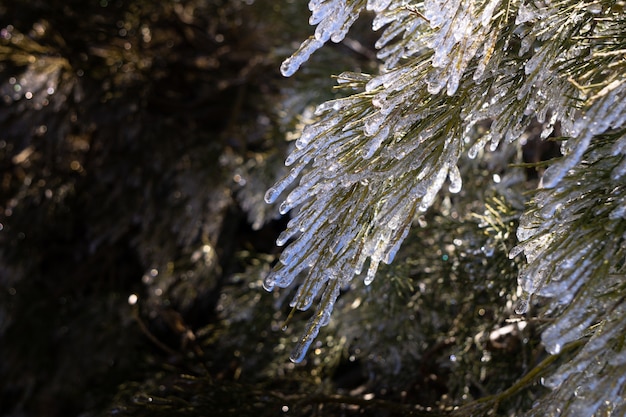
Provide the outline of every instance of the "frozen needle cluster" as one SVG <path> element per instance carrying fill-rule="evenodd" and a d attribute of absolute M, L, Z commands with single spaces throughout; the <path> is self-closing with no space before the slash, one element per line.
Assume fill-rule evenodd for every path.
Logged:
<path fill-rule="evenodd" d="M 292 212 L 292 218 L 276 244 L 286 245 L 279 262 L 264 283 L 266 288 L 299 286 L 291 306 L 305 311 L 319 299 L 317 310 L 291 359 L 301 361 L 319 330 L 328 320 L 340 290 L 361 273 L 366 285 L 373 280 L 380 262 L 391 263 L 418 212 L 427 210 L 447 180 L 450 192 L 460 192 L 462 181 L 457 165 L 462 154 L 474 159 L 487 144 L 492 150 L 518 141 L 532 122 L 542 124 L 541 139 L 547 139 L 558 125 L 563 156 L 546 170 L 542 185 L 520 221 L 519 242 L 511 256 L 524 253 L 528 262 L 519 279 L 525 292 L 554 298 L 550 311 L 558 317 L 543 335 L 547 350 L 557 354 L 566 343 L 591 336 L 576 365 L 566 366 L 547 384 L 555 388 L 593 368 L 599 342 L 605 344 L 623 324 L 621 317 L 625 258 L 626 196 L 624 185 L 626 142 L 626 14 L 624 1 L 386 0 L 313 0 L 309 2 L 315 33 L 280 68 L 289 77 L 326 41 L 340 42 L 362 11 L 373 13 L 373 29 L 381 32 L 377 48 L 381 72 L 376 75 L 345 72 L 337 77 L 339 85 L 353 92 L 346 97 L 321 104 L 316 110 L 317 121 L 304 129 L 286 163 L 292 170 L 266 193 L 266 201 L 273 204 L 290 185 L 298 184 L 281 202 L 281 213 Z M 603 368 L 607 375 L 624 367 L 626 354 L 616 342 L 615 352 L 603 354 L 609 366 Z M 595 396 L 578 396 L 576 409 L 595 410 Z M 473 127 L 480 121 L 491 121 L 490 129 L 479 137 Z M 624 388 L 623 378 L 613 382 Z"/>

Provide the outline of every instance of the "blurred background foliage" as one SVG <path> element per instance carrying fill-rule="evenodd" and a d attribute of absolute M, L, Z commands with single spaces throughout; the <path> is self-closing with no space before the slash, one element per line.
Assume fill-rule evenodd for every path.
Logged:
<path fill-rule="evenodd" d="M 275 208 L 262 202 L 265 191 L 281 174 L 289 142 L 301 131 L 315 105 L 336 95 L 330 74 L 345 71 L 376 72 L 372 35 L 366 15 L 343 44 L 326 47 L 291 80 L 278 76 L 279 65 L 311 31 L 305 2 L 258 0 L 81 1 L 77 0 L 0 1 L 0 416 L 209 415 L 213 416 L 404 415 L 465 414 L 468 409 L 505 415 L 528 407 L 543 390 L 533 378 L 513 395 L 500 395 L 544 358 L 538 339 L 539 324 L 515 316 L 517 265 L 507 257 L 521 209 L 520 193 L 533 187 L 537 179 L 531 170 L 509 164 L 539 160 L 541 148 L 505 148 L 479 160 L 465 160 L 464 190 L 458 195 L 445 195 L 416 225 L 393 265 L 383 268 L 369 288 L 357 280 L 343 292 L 330 325 L 324 328 L 304 364 L 295 366 L 287 358 L 311 313 L 297 312 L 283 330 L 292 293 L 265 293 L 261 282 L 278 254 L 273 242 L 285 224 Z"/>

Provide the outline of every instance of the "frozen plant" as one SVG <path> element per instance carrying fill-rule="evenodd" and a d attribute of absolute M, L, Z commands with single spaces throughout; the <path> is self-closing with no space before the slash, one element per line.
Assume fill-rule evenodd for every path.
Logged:
<path fill-rule="evenodd" d="M 264 281 L 266 289 L 299 285 L 291 306 L 304 311 L 317 302 L 317 309 L 291 358 L 299 363 L 321 327 L 327 324 L 340 290 L 362 273 L 365 286 L 372 282 L 380 263 L 390 263 L 419 213 L 428 210 L 447 180 L 450 193 L 460 192 L 463 183 L 458 165 L 463 154 L 473 158 L 500 147 L 518 146 L 530 124 L 539 122 L 544 141 L 558 130 L 562 156 L 546 169 L 539 188 L 520 220 L 518 243 L 510 257 L 524 253 L 527 262 L 518 279 L 528 301 L 534 295 L 549 297 L 548 311 L 552 320 L 542 338 L 549 353 L 558 354 L 569 343 L 587 343 L 557 374 L 545 380 L 558 401 L 538 401 L 531 415 L 590 415 L 600 411 L 622 415 L 626 351 L 623 343 L 626 258 L 626 192 L 624 188 L 626 168 L 626 2 L 611 0 L 563 1 L 477 0 L 310 0 L 309 5 L 316 31 L 280 68 L 285 77 L 293 75 L 326 41 L 340 42 L 361 12 L 373 13 L 373 29 L 381 32 L 376 46 L 380 63 L 378 74 L 344 72 L 337 76 L 338 84 L 351 94 L 317 106 L 317 121 L 304 129 L 286 163 L 291 171 L 266 192 L 266 203 L 274 203 L 289 186 L 297 184 L 282 200 L 280 213 L 292 212 L 292 217 L 276 244 L 286 246 L 277 265 Z M 485 133 L 475 129 L 478 122 L 491 124 Z"/>

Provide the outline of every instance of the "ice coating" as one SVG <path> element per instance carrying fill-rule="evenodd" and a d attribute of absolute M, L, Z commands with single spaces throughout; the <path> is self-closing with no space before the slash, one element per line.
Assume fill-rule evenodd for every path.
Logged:
<path fill-rule="evenodd" d="M 541 125 L 540 138 L 546 139 L 555 132 L 568 138 L 562 141 L 564 158 L 545 170 L 533 213 L 525 213 L 516 234 L 520 243 L 510 251 L 511 258 L 524 253 L 526 264 L 519 276 L 520 287 L 529 295 L 536 294 L 560 299 L 554 303 L 573 303 L 597 264 L 612 263 L 608 254 L 614 249 L 599 236 L 579 236 L 597 243 L 569 248 L 560 229 L 571 227 L 589 202 L 577 197 L 594 193 L 594 181 L 581 183 L 576 195 L 565 195 L 563 190 L 581 164 L 589 164 L 589 150 L 596 152 L 597 137 L 621 130 L 626 120 L 625 82 L 622 77 L 597 83 L 577 78 L 580 74 L 569 71 L 571 61 L 579 58 L 589 61 L 589 69 L 606 60 L 588 46 L 556 49 L 550 39 L 592 39 L 591 34 L 575 32 L 588 27 L 580 22 L 603 11 L 599 4 L 582 4 L 565 13 L 558 13 L 560 2 L 506 3 L 501 1 L 429 0 L 415 5 L 393 0 L 344 1 L 322 0 L 309 2 L 315 32 L 282 67 L 283 75 L 290 76 L 324 43 L 341 41 L 361 10 L 374 11 L 373 29 L 382 31 L 376 45 L 382 68 L 379 75 L 341 73 L 338 84 L 363 92 L 318 105 L 315 114 L 319 119 L 305 129 L 285 163 L 293 169 L 266 193 L 266 201 L 273 203 L 290 187 L 290 192 L 280 206 L 281 214 L 292 210 L 293 218 L 277 240 L 279 246 L 286 245 L 275 275 L 266 280 L 266 288 L 290 286 L 295 273 L 306 275 L 293 305 L 306 309 L 328 284 L 326 276 L 343 276 L 347 280 L 362 273 L 365 285 L 373 281 L 380 262 L 391 262 L 409 232 L 412 215 L 429 208 L 448 178 L 450 192 L 460 192 L 463 183 L 457 161 L 464 152 L 473 159 L 523 138 L 533 118 Z M 545 334 L 544 341 L 549 351 L 556 354 L 579 336 L 586 323 L 572 316 Z M 624 181 L 626 161 L 618 159 L 626 153 L 626 139 L 617 137 L 608 152 L 617 162 L 608 168 L 612 182 Z M 607 217 L 607 229 L 615 230 L 624 218 L 623 201 L 619 185 L 607 194 L 622 204 L 595 215 Z M 332 307 L 309 327 L 313 330 L 300 344 L 295 358 L 303 358 L 313 337 L 328 318 Z M 491 119 L 490 130 L 480 137 L 471 137 L 473 125 Z M 562 248 L 562 256 L 550 256 L 555 247 Z M 520 313 L 528 307 L 526 298 L 518 306 Z M 593 28 L 602 28 L 603 21 L 593 21 Z"/>
<path fill-rule="evenodd" d="M 389 6 L 392 1 L 393 0 L 368 0 L 367 3 L 367 10 L 373 11 L 376 12 L 381 12 Z"/>
<path fill-rule="evenodd" d="M 426 40 L 427 45 L 434 50 L 434 56 L 432 62 L 433 67 L 440 70 L 432 72 L 428 86 L 430 92 L 435 95 L 445 88 L 448 95 L 452 96 L 456 93 L 461 79 L 467 69 L 470 62 L 482 48 L 483 49 L 481 68 L 475 79 L 481 78 L 491 56 L 488 49 L 494 47 L 494 39 L 491 44 L 484 45 L 482 39 L 491 34 L 493 38 L 492 15 L 500 0 L 492 0 L 486 3 L 479 18 L 476 17 L 479 2 L 428 0 L 424 2 L 424 15 L 428 20 L 430 27 L 435 30 Z"/>
<path fill-rule="evenodd" d="M 359 3 L 343 0 L 310 0 L 309 7 L 312 13 L 309 22 L 312 25 L 317 25 L 315 34 L 304 41 L 296 52 L 282 63 L 280 70 L 284 77 L 291 77 L 301 66 L 305 62 L 309 59 L 312 54 L 330 40 L 336 43 L 341 42 L 347 33 L 349 29 L 358 17 L 360 12 Z M 379 4 L 372 4 L 377 8 L 382 6 Z"/>
<path fill-rule="evenodd" d="M 292 76 L 300 67 L 304 62 L 308 60 L 312 53 L 323 46 L 324 41 L 311 36 L 310 38 L 304 41 L 296 53 L 284 61 L 281 65 L 280 70 L 283 76 L 288 77 Z"/>
<path fill-rule="evenodd" d="M 623 258 L 622 242 L 626 237 L 625 220 L 622 215 L 626 193 L 621 180 L 608 176 L 622 162 L 613 156 L 616 145 L 622 142 L 626 134 L 621 135 L 593 144 L 581 155 L 584 165 L 574 165 L 560 178 L 558 187 L 540 190 L 533 200 L 533 210 L 527 211 L 521 219 L 517 235 L 521 243 L 510 252 L 511 257 L 524 252 L 528 261 L 519 275 L 520 286 L 529 293 L 550 297 L 553 311 L 562 311 L 542 333 L 542 342 L 549 354 L 558 355 L 586 337 L 590 338 L 574 358 L 561 366 L 557 372 L 545 379 L 544 384 L 553 389 L 555 396 L 569 396 L 563 400 L 568 402 L 577 415 L 594 415 L 604 401 L 596 392 L 601 386 L 605 395 L 617 385 L 626 383 L 622 378 L 626 369 L 626 351 L 621 344 L 615 344 L 624 327 L 626 307 L 615 288 L 623 284 L 623 276 L 613 269 Z M 540 416 L 553 411 L 550 401 L 538 403 L 530 415 Z M 603 227 L 588 227 L 590 216 Z M 589 166 L 602 167 L 592 171 Z"/>
<path fill-rule="evenodd" d="M 451 166 L 448 174 L 450 181 L 449 191 L 452 193 L 457 193 L 461 191 L 462 185 L 462 178 L 459 169 L 456 164 Z"/>
<path fill-rule="evenodd" d="M 341 288 L 340 283 L 338 279 L 334 279 L 329 281 L 322 297 L 326 302 L 322 304 L 322 308 L 318 309 L 309 322 L 308 329 L 309 329 L 303 337 L 299 341 L 290 356 L 290 358 L 294 363 L 298 363 L 302 362 L 311 344 L 315 339 L 319 332 L 320 328 L 328 324 L 332 310 Z"/>

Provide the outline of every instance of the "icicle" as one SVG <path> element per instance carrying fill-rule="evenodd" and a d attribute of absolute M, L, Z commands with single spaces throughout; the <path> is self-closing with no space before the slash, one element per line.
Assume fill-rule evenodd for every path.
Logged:
<path fill-rule="evenodd" d="M 366 276 L 364 279 L 364 283 L 366 286 L 371 284 L 373 282 L 380 260 L 373 257 L 370 260 L 370 265 Z"/>
<path fill-rule="evenodd" d="M 263 285 L 266 290 L 270 291 L 276 286 L 283 288 L 288 287 L 292 283 L 294 276 L 281 268 L 272 271 L 268 274 L 264 280 Z"/>
<path fill-rule="evenodd" d="M 319 23 L 330 14 L 333 12 L 332 7 L 336 4 L 330 2 L 309 1 L 309 9 L 312 13 L 309 19 L 309 24 L 313 26 Z"/>
<path fill-rule="evenodd" d="M 333 31 L 330 38 L 332 42 L 337 43 L 341 42 L 345 37 L 353 23 L 358 19 L 359 14 L 358 10 L 354 11 L 354 10 L 349 13 L 347 17 L 344 17 L 343 24 L 340 29 Z"/>
<path fill-rule="evenodd" d="M 302 237 L 298 239 L 282 251 L 280 258 L 279 256 L 279 261 L 284 265 L 290 265 L 293 260 L 299 253 L 303 248 L 306 242 Z"/>
<path fill-rule="evenodd" d="M 316 273 L 313 271 L 312 275 L 308 277 L 305 283 L 299 287 L 298 291 L 292 302 L 291 301 L 290 306 L 302 311 L 306 311 L 310 308 L 322 287 L 329 279 L 323 276 L 323 272 Z"/>
<path fill-rule="evenodd" d="M 364 147 L 365 152 L 361 155 L 365 159 L 370 159 L 380 147 L 381 145 L 388 137 L 390 126 L 384 126 Z"/>
<path fill-rule="evenodd" d="M 367 256 L 364 252 L 360 252 L 354 267 L 354 275 L 359 275 L 362 273 L 363 265 L 364 265 L 366 260 L 367 260 Z"/>
<path fill-rule="evenodd" d="M 547 220 L 553 218 L 556 212 L 561 209 L 562 205 L 561 203 L 552 202 L 552 203 L 545 206 L 539 211 L 539 216 L 542 218 Z"/>
<path fill-rule="evenodd" d="M 364 128 L 364 132 L 366 136 L 374 136 L 381 129 L 381 125 L 386 121 L 384 115 L 379 112 L 377 112 L 370 116 L 366 119 Z"/>
<path fill-rule="evenodd" d="M 281 192 L 281 191 L 273 187 L 269 188 L 271 189 L 268 189 L 265 195 L 264 199 L 266 203 L 270 204 L 276 201 Z"/>
<path fill-rule="evenodd" d="M 281 65 L 280 70 L 283 76 L 288 77 L 292 76 L 300 67 L 304 62 L 308 60 L 312 53 L 323 46 L 324 42 L 314 37 L 311 37 L 304 41 L 298 51 L 284 61 Z"/>
<path fill-rule="evenodd" d="M 275 202 L 280 194 L 298 177 L 303 169 L 307 165 L 308 161 L 301 161 L 292 168 L 288 174 L 267 190 L 264 199 L 267 204 L 271 204 Z"/>
<path fill-rule="evenodd" d="M 348 235 L 345 234 L 338 237 L 336 237 L 332 244 L 330 249 L 331 251 L 334 255 L 338 254 L 341 249 L 345 247 L 346 243 L 350 240 Z"/>
<path fill-rule="evenodd" d="M 316 194 L 319 188 L 322 173 L 318 170 L 311 171 L 302 178 L 300 183 L 296 188 L 291 191 L 279 208 L 280 214 L 285 214 L 294 207 L 299 205 Z"/>
<path fill-rule="evenodd" d="M 547 139 L 554 129 L 554 126 L 558 118 L 558 115 L 555 111 L 551 116 L 549 121 L 548 122 L 543 128 L 540 137 L 542 140 Z"/>
<path fill-rule="evenodd" d="M 309 125 L 305 127 L 300 137 L 296 141 L 295 145 L 297 149 L 302 149 L 306 147 L 312 139 L 318 136 L 326 129 L 328 124 L 332 124 L 340 119 L 332 118 L 327 121 L 324 121 Z"/>
<path fill-rule="evenodd" d="M 498 31 L 492 31 L 489 35 L 486 41 L 483 46 L 482 56 L 478 64 L 473 76 L 473 80 L 477 82 L 482 81 L 484 74 L 490 59 L 494 52 L 495 48 L 498 38 Z"/>
<path fill-rule="evenodd" d="M 462 187 L 462 178 L 458 167 L 456 164 L 452 164 L 449 170 L 448 175 L 450 182 L 449 191 L 452 193 L 457 193 L 461 191 Z"/>
<path fill-rule="evenodd" d="M 298 160 L 302 158 L 303 162 L 307 163 L 311 160 L 312 156 L 303 156 L 312 151 L 309 149 L 300 149 L 296 148 L 285 160 L 285 166 L 289 167 L 290 166 Z"/>
<path fill-rule="evenodd" d="M 400 248 L 403 242 L 409 233 L 411 224 L 409 222 L 402 232 L 399 237 L 397 237 L 395 242 L 387 251 L 382 261 L 387 264 L 391 264 L 396 254 Z"/>
<path fill-rule="evenodd" d="M 268 274 L 268 277 L 265 278 L 263 282 L 263 288 L 267 291 L 271 291 L 274 289 L 275 285 L 275 281 L 273 275 L 271 278 Z"/>
<path fill-rule="evenodd" d="M 523 252 L 524 250 L 524 246 L 522 245 L 516 245 L 518 246 L 514 246 L 510 251 L 508 257 L 510 258 L 508 259 L 513 259 Z"/>
<path fill-rule="evenodd" d="M 284 246 L 291 237 L 295 235 L 298 232 L 294 230 L 285 229 L 287 230 L 282 231 L 276 240 L 276 245 L 280 247 Z"/>
<path fill-rule="evenodd" d="M 320 302 L 320 308 L 311 319 L 307 325 L 308 329 L 304 336 L 300 340 L 293 351 L 290 357 L 290 360 L 295 363 L 300 363 L 304 358 L 311 344 L 318 334 L 321 327 L 328 323 L 328 319 L 334 307 L 335 303 L 340 291 L 340 283 L 339 279 L 331 279 L 328 283 Z"/>
<path fill-rule="evenodd" d="M 375 48 L 380 49 L 394 39 L 400 34 L 406 30 L 406 28 L 402 26 L 390 26 L 384 30 L 382 34 L 379 38 L 375 43 Z"/>
<path fill-rule="evenodd" d="M 367 82 L 365 89 L 368 92 L 372 92 L 382 86 L 386 86 L 386 88 L 389 88 L 389 83 L 390 83 L 398 79 L 411 70 L 411 68 L 405 68 L 407 67 L 392 71 L 391 71 L 373 78 Z"/>
<path fill-rule="evenodd" d="M 548 167 L 544 172 L 542 179 L 542 183 L 543 187 L 548 189 L 557 186 L 559 182 L 567 173 L 567 172 L 577 164 L 588 147 L 592 137 L 592 134 L 586 134 L 582 139 L 578 141 L 577 145 L 572 154 L 566 156 L 565 160 Z"/>
<path fill-rule="evenodd" d="M 525 292 L 524 292 L 518 301 L 517 305 L 515 309 L 516 314 L 522 315 L 527 313 L 529 306 L 529 294 Z"/>
<path fill-rule="evenodd" d="M 314 115 L 319 116 L 323 115 L 324 113 L 332 111 L 336 112 L 341 110 L 345 108 L 356 105 L 362 102 L 362 99 L 358 97 L 348 97 L 344 98 L 336 99 L 327 101 L 317 106 L 314 112 Z M 339 80 L 350 78 L 353 82 L 356 78 L 363 82 L 371 79 L 363 74 L 349 73 L 344 72 L 336 78 Z M 326 125 L 328 123 L 323 123 Z M 304 130 L 308 129 L 308 125 L 306 129 Z"/>
<path fill-rule="evenodd" d="M 289 265 L 293 262 L 297 261 L 303 255 L 305 247 L 310 243 L 311 236 L 317 232 L 321 224 L 327 220 L 329 213 L 321 213 L 312 223 L 308 224 L 306 232 L 300 236 L 285 249 L 283 251 L 279 259 L 280 262 L 285 265 Z M 325 234 L 318 233 L 318 238 L 323 239 Z M 330 231 L 326 229 L 326 234 L 330 233 Z"/>
<path fill-rule="evenodd" d="M 442 168 L 437 172 L 435 177 L 427 188 L 425 193 L 422 198 L 418 208 L 420 211 L 425 212 L 430 206 L 436 197 L 437 194 L 443 184 L 444 183 L 448 173 L 448 170 Z"/>
<path fill-rule="evenodd" d="M 367 10 L 373 11 L 377 13 L 381 12 L 388 7 L 391 2 L 391 0 L 368 0 L 367 3 L 367 7 L 366 5 Z"/>
<path fill-rule="evenodd" d="M 486 135 L 484 135 L 478 139 L 477 142 L 473 144 L 468 151 L 468 157 L 471 159 L 475 159 L 478 154 L 479 151 L 483 149 L 486 144 L 489 140 L 490 138 Z"/>

